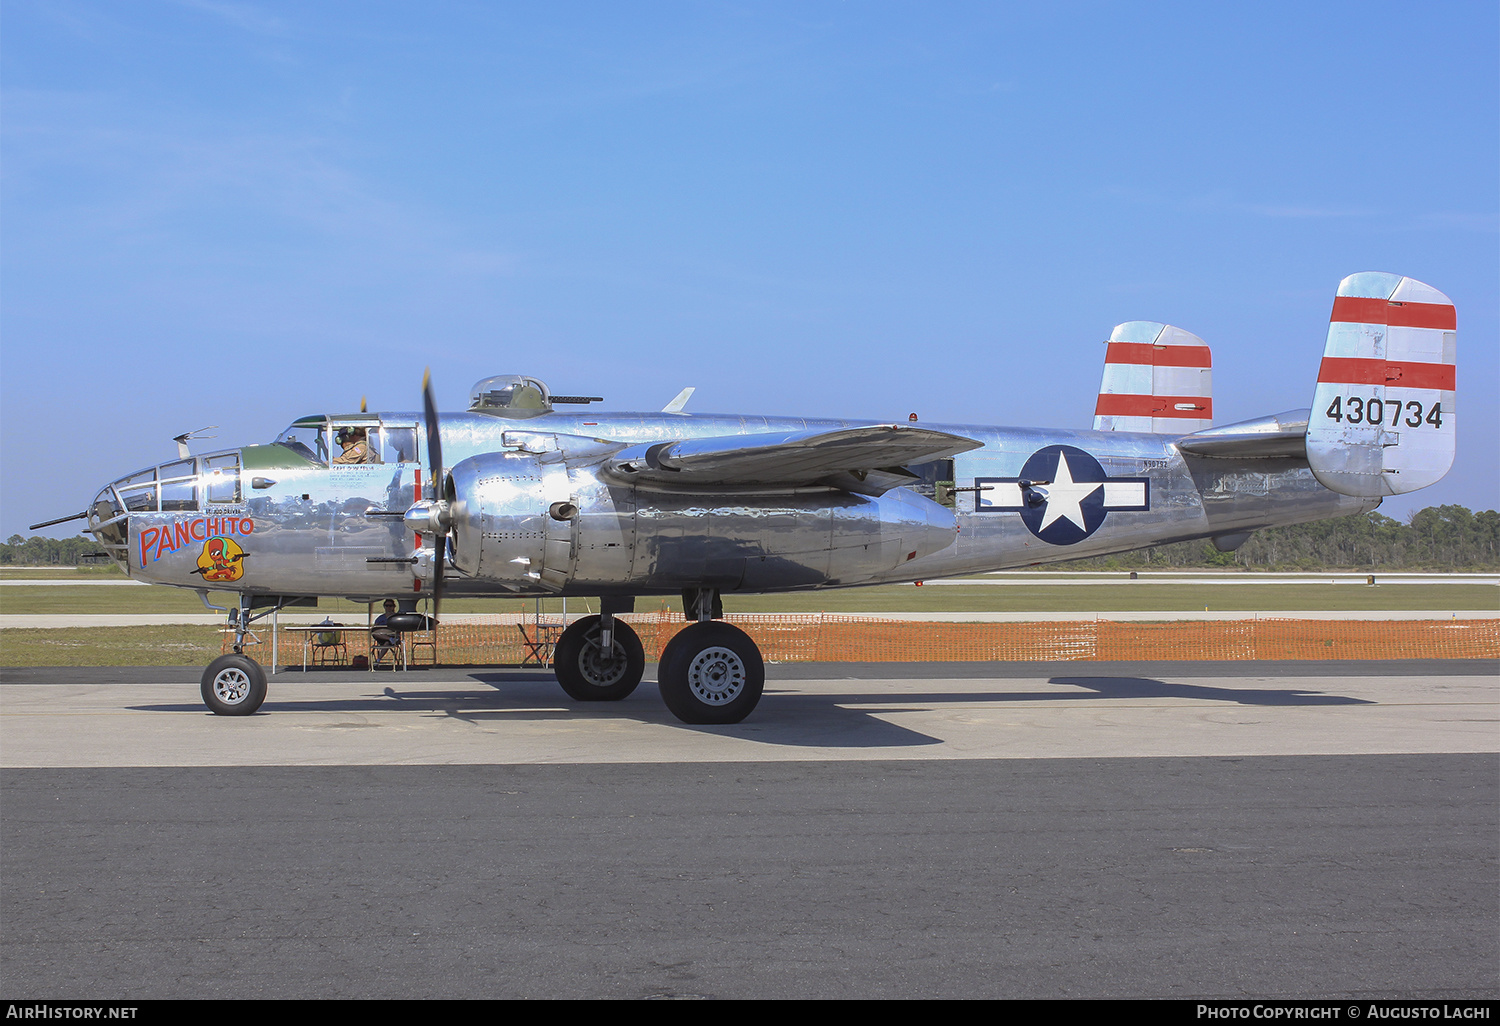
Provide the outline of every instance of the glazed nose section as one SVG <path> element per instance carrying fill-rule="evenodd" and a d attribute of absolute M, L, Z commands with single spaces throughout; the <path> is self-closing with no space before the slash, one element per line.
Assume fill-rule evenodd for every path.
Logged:
<path fill-rule="evenodd" d="M 87 510 L 87 529 L 113 558 L 124 567 L 128 565 L 129 524 L 128 511 L 111 483 L 100 490 Z"/>
<path fill-rule="evenodd" d="M 139 531 L 151 532 L 162 528 L 131 522 L 132 514 L 175 514 L 216 513 L 237 516 L 242 509 L 241 454 L 238 449 L 225 452 L 186 458 L 142 470 L 106 485 L 98 493 L 86 512 L 88 529 L 111 556 L 128 570 L 131 536 Z"/>

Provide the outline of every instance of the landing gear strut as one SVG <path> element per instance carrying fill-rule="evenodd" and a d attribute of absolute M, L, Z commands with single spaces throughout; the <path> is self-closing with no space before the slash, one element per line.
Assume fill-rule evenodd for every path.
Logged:
<path fill-rule="evenodd" d="M 200 690 L 205 705 L 216 715 L 237 716 L 251 715 L 259 709 L 267 696 L 267 681 L 264 668 L 243 653 L 246 636 L 254 638 L 249 629 L 250 622 L 281 608 L 286 599 L 277 599 L 272 609 L 252 616 L 249 595 L 241 595 L 238 608 L 228 609 L 228 624 L 235 634 L 232 654 L 222 655 L 209 664 L 201 677 Z M 226 608 L 210 605 L 206 591 L 199 590 L 200 598 L 207 608 L 219 610 Z"/>
<path fill-rule="evenodd" d="M 562 688 L 572 698 L 579 701 L 618 701 L 632 694 L 643 676 L 645 663 L 643 646 L 636 632 L 626 623 L 607 613 L 602 616 L 589 616 L 574 622 L 561 634 L 554 651 L 554 671 Z"/>

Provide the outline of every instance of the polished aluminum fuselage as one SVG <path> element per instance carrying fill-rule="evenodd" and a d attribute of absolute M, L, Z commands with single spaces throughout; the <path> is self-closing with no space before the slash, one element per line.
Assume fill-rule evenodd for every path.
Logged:
<path fill-rule="evenodd" d="M 475 413 L 442 415 L 442 452 L 462 497 L 444 589 L 450 595 L 646 595 L 704 586 L 729 591 L 764 592 L 921 580 L 1098 555 L 1188 539 L 1232 536 L 1256 529 L 1363 512 L 1379 501 L 1341 496 L 1321 486 L 1301 458 L 1224 459 L 1189 456 L 1164 435 L 955 425 L 920 425 L 977 440 L 983 447 L 954 456 L 955 505 L 950 509 L 903 487 L 875 497 L 824 487 L 731 489 L 674 488 L 632 481 L 606 472 L 607 456 L 621 446 L 680 439 L 852 427 L 872 422 L 751 416 L 550 412 L 520 420 Z M 206 478 L 191 509 L 129 512 L 128 531 L 101 532 L 104 518 L 96 508 L 90 526 L 135 578 L 176 586 L 277 595 L 339 595 L 363 599 L 428 594 L 432 578 L 430 537 L 423 546 L 397 517 L 371 517 L 371 511 L 402 511 L 432 489 L 420 462 L 316 466 L 273 444 L 239 449 L 241 482 L 232 502 L 209 502 Z M 1147 500 L 1112 509 L 1086 537 L 1066 545 L 1048 542 L 1027 526 L 1019 512 L 985 508 L 988 482 L 1018 479 L 1032 455 L 1055 445 L 1081 450 Z M 204 546 L 213 538 L 231 538 L 244 553 L 232 581 L 204 572 Z M 579 512 L 569 520 L 547 515 L 554 503 L 571 503 Z M 387 423 L 421 424 L 417 414 L 380 414 Z"/>

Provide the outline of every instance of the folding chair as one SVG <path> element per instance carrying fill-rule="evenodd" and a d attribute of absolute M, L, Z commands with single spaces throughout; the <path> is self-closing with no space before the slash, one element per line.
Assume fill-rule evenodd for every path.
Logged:
<path fill-rule="evenodd" d="M 372 635 L 370 666 L 371 672 L 379 667 L 383 660 L 388 660 L 390 667 L 393 671 L 399 668 L 404 670 L 406 666 L 406 653 L 400 635 L 396 635 L 393 640 L 383 641 L 376 638 Z"/>
<path fill-rule="evenodd" d="M 423 632 L 413 632 L 402 637 L 408 640 L 410 651 L 407 656 L 411 663 L 415 662 L 415 650 L 419 648 L 428 648 L 431 652 L 431 665 L 436 666 L 438 662 L 437 625 L 435 620 L 429 620 L 432 625 L 430 630 Z"/>
<path fill-rule="evenodd" d="M 527 651 L 521 662 L 522 666 L 531 665 L 534 661 L 536 665 L 550 666 L 556 642 L 556 632 L 548 625 L 536 624 L 528 631 L 528 624 L 517 624 Z"/>
<path fill-rule="evenodd" d="M 314 635 L 311 646 L 313 665 L 342 665 L 347 657 L 347 647 L 340 632 L 328 631 Z"/>

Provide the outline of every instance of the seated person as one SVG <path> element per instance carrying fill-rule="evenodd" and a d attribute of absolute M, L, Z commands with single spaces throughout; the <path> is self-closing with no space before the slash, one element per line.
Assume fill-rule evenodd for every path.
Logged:
<path fill-rule="evenodd" d="M 399 643 L 399 632 L 392 628 L 387 626 L 388 617 L 396 613 L 397 605 L 394 600 L 388 599 L 384 603 L 384 613 L 375 619 L 371 635 L 373 641 L 380 646 L 394 645 Z"/>
<path fill-rule="evenodd" d="M 341 428 L 337 434 L 337 440 L 342 449 L 341 454 L 333 459 L 333 464 L 361 464 L 373 462 L 372 453 L 368 443 L 366 429 L 362 428 Z"/>

